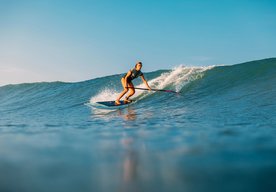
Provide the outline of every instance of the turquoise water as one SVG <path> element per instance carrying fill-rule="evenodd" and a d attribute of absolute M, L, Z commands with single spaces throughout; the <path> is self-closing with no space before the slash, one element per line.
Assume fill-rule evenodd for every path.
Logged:
<path fill-rule="evenodd" d="M 180 92 L 179 95 L 170 93 L 137 91 L 134 98 L 138 101 L 125 108 L 117 110 L 104 110 L 92 108 L 85 104 L 114 99 L 121 90 L 120 79 L 121 75 L 108 76 L 77 83 L 65 83 L 61 82 L 9 85 L 0 87 L 0 191 L 6 192 L 55 191 L 61 192 L 86 191 L 201 191 L 276 191 L 276 99 L 276 59 L 268 59 L 229 66 L 191 67 L 180 66 L 170 70 L 162 70 L 144 74 L 151 86 L 158 89 L 169 89 Z M 138 79 L 134 84 L 143 87 Z"/>

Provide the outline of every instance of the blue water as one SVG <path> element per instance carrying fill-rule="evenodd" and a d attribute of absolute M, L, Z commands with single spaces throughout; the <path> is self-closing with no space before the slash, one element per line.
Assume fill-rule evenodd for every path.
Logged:
<path fill-rule="evenodd" d="M 128 191 L 191 191 L 195 192 L 204 191 L 220 192 L 224 191 L 276 191 L 276 59 L 267 59 L 229 66 L 189 67 L 179 66 L 170 70 L 162 70 L 144 74 L 152 88 L 180 91 L 180 94 L 158 92 L 136 91 L 134 98 L 138 101 L 125 108 L 117 110 L 107 110 L 92 108 L 87 105 L 99 101 L 115 99 L 122 89 L 120 83 L 121 74 L 75 83 L 65 83 L 61 82 L 9 85 L 0 87 L 0 192 L 7 192 L 46 192 L 50 192 Z M 144 87 L 140 80 L 133 82 L 138 87 Z"/>

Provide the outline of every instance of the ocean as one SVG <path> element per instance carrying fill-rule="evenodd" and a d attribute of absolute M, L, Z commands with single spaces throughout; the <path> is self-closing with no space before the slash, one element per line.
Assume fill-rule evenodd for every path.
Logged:
<path fill-rule="evenodd" d="M 208 191 L 215 192 L 276 191 L 276 59 L 272 58 L 233 65 L 196 67 L 179 66 L 169 70 L 160 70 L 143 74 L 152 88 L 176 90 L 180 94 L 136 90 L 134 98 L 136 102 L 121 109 L 97 109 L 88 105 L 97 101 L 114 100 L 122 90 L 120 79 L 123 74 L 103 77 L 75 83 L 54 82 L 31 83 L 0 86 L 0 192 L 7 192 L 95 192 L 127 192 L 165 191 L 178 192 L 188 191 L 195 192 Z M 140 80 L 133 80 L 136 87 L 144 87 Z"/>

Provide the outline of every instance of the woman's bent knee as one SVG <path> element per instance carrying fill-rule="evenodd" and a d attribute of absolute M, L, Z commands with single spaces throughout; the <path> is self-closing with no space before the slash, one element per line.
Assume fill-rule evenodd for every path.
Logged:
<path fill-rule="evenodd" d="M 135 90 L 133 89 L 131 89 L 130 93 L 133 94 L 135 94 Z"/>

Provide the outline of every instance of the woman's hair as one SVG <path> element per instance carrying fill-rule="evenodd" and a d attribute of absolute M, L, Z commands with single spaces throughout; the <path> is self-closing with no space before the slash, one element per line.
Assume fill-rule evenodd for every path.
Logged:
<path fill-rule="evenodd" d="M 141 63 L 140 61 L 136 63 L 135 67 L 136 69 L 137 65 L 140 65 L 138 64 L 142 65 L 142 61 Z"/>

